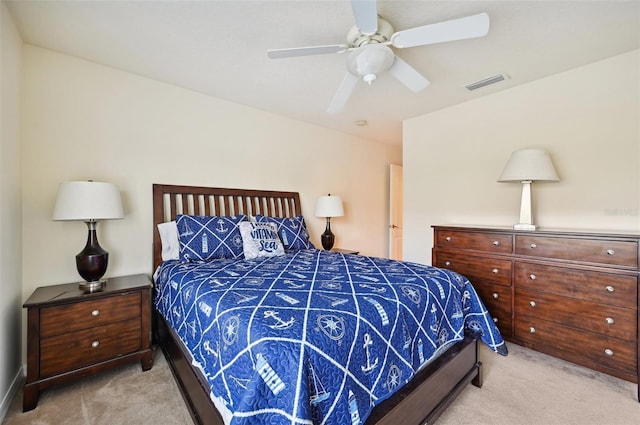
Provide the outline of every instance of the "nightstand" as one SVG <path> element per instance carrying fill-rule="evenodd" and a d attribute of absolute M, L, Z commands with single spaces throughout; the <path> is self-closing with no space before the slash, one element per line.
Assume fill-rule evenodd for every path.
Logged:
<path fill-rule="evenodd" d="M 337 252 L 347 254 L 359 255 L 359 251 L 352 250 L 348 249 L 334 248 L 330 251 Z"/>
<path fill-rule="evenodd" d="M 100 292 L 86 293 L 75 283 L 38 287 L 23 305 L 27 310 L 27 375 L 23 393 L 23 411 L 29 411 L 37 406 L 40 392 L 50 386 L 100 372 L 131 361 L 140 360 L 143 371 L 150 370 L 153 362 L 151 348 L 151 282 L 145 274 L 109 278 Z"/>

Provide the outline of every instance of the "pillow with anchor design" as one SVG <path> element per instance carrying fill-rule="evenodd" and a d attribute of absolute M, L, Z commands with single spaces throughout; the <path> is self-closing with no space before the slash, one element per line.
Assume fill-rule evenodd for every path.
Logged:
<path fill-rule="evenodd" d="M 277 226 L 273 223 L 240 222 L 239 226 L 243 242 L 244 259 L 252 259 L 262 257 L 271 257 L 280 255 L 284 255 L 284 248 L 277 231 Z"/>
<path fill-rule="evenodd" d="M 207 216 L 177 215 L 176 220 L 180 245 L 180 260 L 189 262 L 206 261 L 223 258 L 234 259 L 243 258 L 243 244 L 239 226 L 241 222 L 246 221 L 246 215 L 224 216 Z"/>
<path fill-rule="evenodd" d="M 278 233 L 286 251 L 306 249 L 314 249 L 315 247 L 309 239 L 309 235 L 307 229 L 303 216 L 281 218 L 269 217 L 260 215 L 256 215 L 256 219 L 258 223 L 273 223 L 277 225 Z"/>

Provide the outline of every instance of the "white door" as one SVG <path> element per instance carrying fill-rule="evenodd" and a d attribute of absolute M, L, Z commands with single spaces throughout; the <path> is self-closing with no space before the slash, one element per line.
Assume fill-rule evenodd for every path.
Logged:
<path fill-rule="evenodd" d="M 389 238 L 390 244 L 389 248 L 390 258 L 396 260 L 402 260 L 403 255 L 402 251 L 403 233 L 402 227 L 403 209 L 403 177 L 401 165 L 391 164 L 390 167 L 390 207 Z"/>

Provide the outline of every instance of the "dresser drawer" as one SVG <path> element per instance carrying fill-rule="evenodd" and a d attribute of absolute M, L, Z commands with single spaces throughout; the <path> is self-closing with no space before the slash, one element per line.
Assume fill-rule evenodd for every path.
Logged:
<path fill-rule="evenodd" d="M 504 338 L 512 336 L 512 303 L 511 288 L 506 286 L 490 285 L 480 283 L 473 285 L 478 295 L 486 307 Z"/>
<path fill-rule="evenodd" d="M 633 375 L 637 375 L 636 352 L 636 343 L 596 334 L 563 326 L 530 316 L 522 316 L 517 318 L 515 328 L 515 336 L 519 339 L 533 345 L 533 348 L 567 360 L 579 363 L 587 361 L 593 364 L 616 370 Z"/>
<path fill-rule="evenodd" d="M 436 238 L 436 243 L 438 248 L 451 249 L 464 249 L 505 254 L 511 254 L 513 246 L 512 240 L 512 236 L 498 233 L 463 232 L 443 230 L 438 230 Z"/>
<path fill-rule="evenodd" d="M 71 304 L 42 308 L 40 320 L 41 338 L 93 327 L 141 316 L 141 296 L 138 292 L 130 294 L 97 299 Z"/>
<path fill-rule="evenodd" d="M 637 334 L 637 314 L 635 310 L 617 307 L 569 298 L 562 297 L 552 294 L 517 289 L 515 297 L 515 310 L 517 318 L 521 315 L 532 316 L 571 327 L 598 333 L 628 341 L 635 341 Z"/>
<path fill-rule="evenodd" d="M 515 255 L 520 255 L 585 262 L 638 268 L 638 244 L 634 241 L 621 241 L 593 239 L 565 238 L 537 236 L 515 235 Z"/>
<path fill-rule="evenodd" d="M 40 367 L 40 377 L 51 376 L 97 363 L 140 350 L 142 341 L 141 328 L 141 319 L 139 318 L 69 333 L 62 334 L 41 340 Z"/>
<path fill-rule="evenodd" d="M 501 310 L 511 315 L 512 307 L 512 303 L 511 288 L 503 286 L 494 286 L 480 283 L 473 285 L 479 296 L 489 311 L 493 314 L 494 311 Z"/>
<path fill-rule="evenodd" d="M 523 289 L 548 292 L 564 296 L 633 309 L 637 309 L 637 296 L 638 278 L 634 276 L 575 269 L 520 262 L 515 262 L 515 285 L 517 289 Z"/>
<path fill-rule="evenodd" d="M 511 270 L 512 262 L 509 260 L 500 260 L 496 259 L 461 255 L 451 254 L 447 252 L 437 252 L 436 266 L 450 269 L 459 273 L 465 276 L 473 283 L 484 281 L 492 282 L 500 285 L 511 286 Z"/>

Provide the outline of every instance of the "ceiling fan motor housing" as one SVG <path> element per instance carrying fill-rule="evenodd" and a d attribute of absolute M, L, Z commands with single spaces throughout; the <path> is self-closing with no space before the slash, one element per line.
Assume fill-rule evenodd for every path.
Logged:
<path fill-rule="evenodd" d="M 348 45 L 355 48 L 361 47 L 361 46 L 374 43 L 385 43 L 389 41 L 394 32 L 392 25 L 384 19 L 378 16 L 378 28 L 375 34 L 369 35 L 363 34 L 357 26 L 353 26 L 349 31 L 346 38 Z"/>

